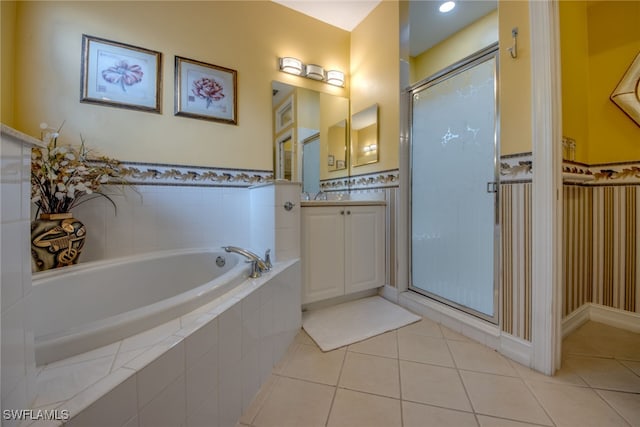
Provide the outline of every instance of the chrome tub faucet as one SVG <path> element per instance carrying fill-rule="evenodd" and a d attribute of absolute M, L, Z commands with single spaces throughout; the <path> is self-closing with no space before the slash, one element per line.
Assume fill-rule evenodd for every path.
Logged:
<path fill-rule="evenodd" d="M 227 252 L 231 252 L 240 254 L 247 258 L 251 264 L 250 277 L 253 278 L 257 278 L 261 276 L 263 272 L 266 272 L 272 269 L 272 264 L 270 258 L 270 250 L 268 249 L 265 254 L 265 258 L 263 260 L 260 256 L 249 250 L 234 246 L 224 246 L 223 249 Z"/>

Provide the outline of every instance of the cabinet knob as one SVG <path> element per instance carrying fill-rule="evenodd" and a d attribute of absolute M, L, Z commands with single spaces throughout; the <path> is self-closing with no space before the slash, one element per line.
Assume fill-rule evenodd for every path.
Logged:
<path fill-rule="evenodd" d="M 344 215 L 344 210 L 340 211 L 340 214 L 343 215 Z"/>
<path fill-rule="evenodd" d="M 351 211 L 347 211 L 347 215 L 350 215 L 351 213 Z"/>

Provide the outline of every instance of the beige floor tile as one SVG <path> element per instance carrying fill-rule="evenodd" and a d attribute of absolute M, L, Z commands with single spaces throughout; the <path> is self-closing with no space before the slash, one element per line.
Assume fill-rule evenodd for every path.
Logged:
<path fill-rule="evenodd" d="M 432 337 L 441 338 L 443 337 L 440 327 L 437 323 L 427 318 L 423 318 L 423 319 L 419 321 L 398 329 L 398 334 L 401 335 L 410 334 L 414 334 Z"/>
<path fill-rule="evenodd" d="M 587 386 L 584 380 L 574 371 L 564 365 L 552 376 L 548 376 L 521 365 L 514 361 L 510 361 L 511 364 L 525 382 L 532 381 L 541 381 L 561 384 L 565 384 L 583 386 Z"/>
<path fill-rule="evenodd" d="M 328 352 L 323 352 L 315 345 L 311 345 L 299 344 L 296 350 L 282 370 L 282 375 L 290 377 L 312 381 L 330 385 L 336 385 L 346 352 L 345 347 Z"/>
<path fill-rule="evenodd" d="M 447 341 L 456 364 L 457 368 L 466 370 L 511 376 L 518 376 L 517 372 L 505 358 L 495 351 L 483 345 L 473 342 Z"/>
<path fill-rule="evenodd" d="M 278 379 L 277 376 L 272 374 L 267 380 L 261 387 L 258 393 L 249 406 L 244 412 L 238 422 L 249 425 L 252 423 L 255 417 L 266 400 L 272 391 Z"/>
<path fill-rule="evenodd" d="M 294 340 L 288 348 L 281 360 L 277 362 L 272 371 L 273 373 L 278 374 L 282 373 L 283 370 L 288 362 L 292 358 L 296 351 L 299 345 Z"/>
<path fill-rule="evenodd" d="M 304 329 L 300 329 L 294 340 L 295 343 L 302 344 L 315 345 L 315 343 L 313 340 L 307 333 Z"/>
<path fill-rule="evenodd" d="M 595 390 L 602 397 L 624 418 L 634 427 L 640 427 L 640 394 L 601 390 Z"/>
<path fill-rule="evenodd" d="M 399 427 L 402 425 L 400 400 L 384 397 L 338 388 L 329 418 L 327 427 Z"/>
<path fill-rule="evenodd" d="M 500 418 L 493 417 L 482 415 L 477 415 L 477 417 L 480 427 L 539 427 L 539 424 L 533 424 Z"/>
<path fill-rule="evenodd" d="M 423 363 L 427 363 L 449 367 L 454 367 L 453 360 L 445 339 L 413 334 L 398 334 L 399 359 Z"/>
<path fill-rule="evenodd" d="M 563 340 L 562 345 L 562 352 L 563 358 L 574 356 L 582 356 L 589 355 L 605 357 L 607 354 L 599 349 L 593 344 L 578 336 L 571 335 Z"/>
<path fill-rule="evenodd" d="M 335 391 L 335 387 L 282 377 L 280 377 L 253 421 L 253 425 L 257 427 L 304 427 L 325 426 Z"/>
<path fill-rule="evenodd" d="M 473 341 L 469 338 L 449 328 L 442 325 L 440 325 L 441 330 L 444 337 L 448 340 L 461 341 L 467 342 L 471 342 Z"/>
<path fill-rule="evenodd" d="M 393 358 L 398 358 L 397 332 L 395 330 L 387 332 L 357 343 L 348 346 L 348 351 Z"/>
<path fill-rule="evenodd" d="M 626 422 L 599 396 L 592 389 L 588 388 L 540 382 L 530 382 L 534 394 L 558 427 L 600 427 L 629 426 Z"/>
<path fill-rule="evenodd" d="M 636 360 L 640 360 L 640 334 L 624 330 L 597 322 L 589 321 L 576 330 L 569 338 L 569 340 L 586 348 L 593 348 L 594 350 L 590 352 L 584 352 L 579 354 L 587 354 Z"/>
<path fill-rule="evenodd" d="M 640 376 L 640 361 L 634 361 L 620 360 L 620 364 L 621 363 L 628 368 L 633 371 L 636 375 Z"/>
<path fill-rule="evenodd" d="M 519 378 L 467 371 L 461 371 L 462 380 L 467 391 L 475 412 L 482 414 L 544 425 L 553 425 L 544 410 L 536 400 L 523 381 Z"/>
<path fill-rule="evenodd" d="M 403 421 L 403 427 L 423 427 L 427 426 L 448 427 L 477 427 L 477 423 L 473 413 L 458 411 L 420 404 L 411 402 L 402 401 Z"/>
<path fill-rule="evenodd" d="M 400 389 L 398 363 L 397 359 L 393 359 L 370 355 L 351 352 L 347 352 L 345 361 L 339 381 L 339 386 L 350 389 L 396 398 L 400 398 Z"/>
<path fill-rule="evenodd" d="M 591 387 L 612 390 L 640 393 L 640 377 L 615 359 L 576 357 L 570 357 L 565 360 L 564 364 L 582 377 Z"/>
<path fill-rule="evenodd" d="M 466 411 L 471 411 L 471 407 L 457 370 L 450 368 L 405 361 L 400 361 L 402 399 L 410 401 Z"/>

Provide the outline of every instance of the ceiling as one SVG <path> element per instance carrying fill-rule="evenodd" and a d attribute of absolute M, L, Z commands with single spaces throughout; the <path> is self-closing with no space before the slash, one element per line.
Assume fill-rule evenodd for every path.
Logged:
<path fill-rule="evenodd" d="M 437 9 L 443 1 L 437 0 L 410 1 L 410 56 L 415 56 L 443 40 L 481 17 L 486 15 L 497 7 L 497 0 L 458 0 L 456 7 L 452 11 L 445 14 L 440 13 Z M 347 31 L 351 31 L 379 4 L 381 0 L 272 0 L 277 3 Z"/>

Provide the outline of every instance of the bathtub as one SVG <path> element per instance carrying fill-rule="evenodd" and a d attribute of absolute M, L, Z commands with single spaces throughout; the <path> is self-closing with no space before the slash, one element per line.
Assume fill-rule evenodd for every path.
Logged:
<path fill-rule="evenodd" d="M 39 273 L 33 274 L 32 300 L 36 357 L 37 365 L 46 364 L 100 347 L 139 333 L 176 318 L 220 296 L 247 279 L 248 267 L 240 255 L 206 249 L 194 250 L 164 251 L 102 261 L 91 262 Z"/>

